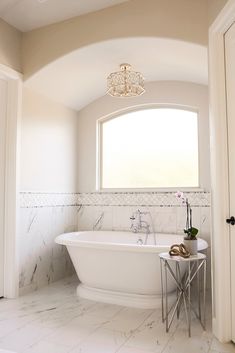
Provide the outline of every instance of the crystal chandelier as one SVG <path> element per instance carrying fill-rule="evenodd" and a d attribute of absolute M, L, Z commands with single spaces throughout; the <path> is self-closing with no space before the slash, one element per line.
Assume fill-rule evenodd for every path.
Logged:
<path fill-rule="evenodd" d="M 131 65 L 125 63 L 120 65 L 121 71 L 115 72 L 110 74 L 107 79 L 107 88 L 108 86 L 107 93 L 114 97 L 132 97 L 141 95 L 145 92 L 144 85 L 144 78 L 142 74 L 131 70 Z"/>

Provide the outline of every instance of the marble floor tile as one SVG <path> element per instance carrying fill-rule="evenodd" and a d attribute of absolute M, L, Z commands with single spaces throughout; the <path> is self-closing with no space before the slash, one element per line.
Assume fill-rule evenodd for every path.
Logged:
<path fill-rule="evenodd" d="M 110 319 L 114 317 L 117 314 L 123 309 L 121 306 L 108 304 L 100 303 L 96 303 L 96 305 L 89 307 L 86 311 L 87 314 L 92 315 L 98 316 L 103 318 Z"/>
<path fill-rule="evenodd" d="M 35 319 L 36 318 L 32 315 L 24 317 L 16 317 L 5 319 L 0 321 L 0 340 L 6 336 L 7 335 L 15 331 L 15 330 L 19 330 L 22 326 L 26 325 L 34 321 Z"/>
<path fill-rule="evenodd" d="M 108 320 L 101 318 L 86 314 L 84 314 L 72 320 L 67 324 L 55 330 L 55 332 L 47 338 L 47 341 L 54 343 L 63 344 L 67 345 L 73 348 L 90 335 L 98 328 Z"/>
<path fill-rule="evenodd" d="M 73 349 L 70 353 L 115 353 L 123 344 L 127 339 L 125 333 L 106 329 L 102 328 L 100 328 L 91 335 L 81 344 Z"/>
<path fill-rule="evenodd" d="M 116 315 L 104 325 L 105 328 L 118 331 L 124 332 L 128 335 L 132 334 L 144 321 L 149 316 L 152 314 L 153 310 L 149 310 L 132 308 L 127 308 L 125 307 Z"/>
<path fill-rule="evenodd" d="M 196 319 L 192 318 L 192 337 L 188 339 L 186 322 L 183 312 L 179 320 L 175 319 L 168 334 L 165 330 L 165 326 L 161 320 L 161 309 L 149 310 L 130 308 L 101 303 L 97 303 L 76 297 L 77 278 L 73 277 L 60 281 L 33 293 L 26 295 L 15 300 L 0 300 L 0 353 L 48 353 L 181 353 L 185 352 L 196 353 L 235 353 L 235 344 L 220 344 L 213 336 L 211 332 L 210 306 L 208 304 L 208 323 L 206 333 Z"/>
<path fill-rule="evenodd" d="M 39 341 L 49 335 L 52 331 L 44 326 L 38 325 L 34 323 L 30 323 L 18 329 L 7 335 L 0 340 L 0 347 L 4 349 L 15 351 L 18 353 L 21 353 L 25 351 L 28 347 Z"/>
<path fill-rule="evenodd" d="M 76 318 L 84 315 L 87 311 L 89 309 L 96 305 L 96 304 L 90 301 L 85 300 L 81 302 L 76 298 L 76 300 L 75 301 L 71 300 L 63 304 L 57 306 L 48 310 L 42 311 L 38 316 L 37 321 L 45 326 L 50 327 L 58 328 L 65 325 L 72 320 Z"/>
<path fill-rule="evenodd" d="M 178 325 L 177 328 L 164 349 L 162 353 L 180 353 L 185 352 L 196 353 L 200 352 L 201 353 L 208 353 L 209 349 L 210 349 L 212 340 L 212 336 L 211 332 L 204 331 L 199 323 L 196 319 L 192 320 L 192 328 L 191 337 L 188 337 L 187 324 L 185 318 L 183 318 Z"/>
<path fill-rule="evenodd" d="M 155 351 L 151 351 L 138 348 L 134 347 L 130 347 L 123 345 L 125 346 L 123 346 L 116 352 L 119 353 L 155 353 Z"/>
<path fill-rule="evenodd" d="M 26 353 L 68 353 L 71 349 L 71 348 L 65 345 L 57 344 L 44 341 L 41 341 L 31 346 L 23 352 Z"/>
<path fill-rule="evenodd" d="M 129 348 L 147 350 L 153 352 L 162 352 L 162 351 L 174 333 L 177 327 L 177 319 L 173 324 L 171 328 L 171 332 L 168 334 L 166 334 L 165 325 L 162 324 L 162 319 L 159 310 L 156 310 L 149 316 L 139 328 L 135 330 L 123 347 L 127 349 Z"/>
<path fill-rule="evenodd" d="M 211 348 L 212 352 L 213 350 L 218 353 L 235 353 L 235 344 L 233 343 L 227 343 L 223 344 L 219 342 L 216 338 L 213 338 L 212 341 Z"/>

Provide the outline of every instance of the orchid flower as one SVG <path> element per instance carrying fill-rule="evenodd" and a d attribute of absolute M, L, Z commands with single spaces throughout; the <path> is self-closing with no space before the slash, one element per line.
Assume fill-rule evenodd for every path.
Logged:
<path fill-rule="evenodd" d="M 187 204 L 188 200 L 187 202 L 187 198 L 185 198 L 184 193 L 180 191 L 177 191 L 175 194 L 176 198 L 180 200 L 181 200 L 182 204 Z"/>

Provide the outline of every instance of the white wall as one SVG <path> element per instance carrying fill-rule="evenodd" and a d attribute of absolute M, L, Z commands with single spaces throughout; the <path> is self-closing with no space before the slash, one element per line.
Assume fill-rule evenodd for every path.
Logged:
<path fill-rule="evenodd" d="M 23 100 L 21 148 L 21 191 L 61 192 L 76 192 L 77 159 L 77 114 L 76 112 L 57 103 L 51 101 L 46 98 L 27 89 L 23 90 Z"/>
<path fill-rule="evenodd" d="M 6 186 L 5 182 L 6 164 L 6 132 L 7 100 L 7 81 L 0 78 L 0 298 L 4 293 L 4 237 L 5 229 L 4 225 L 5 215 L 5 190 Z"/>
<path fill-rule="evenodd" d="M 23 100 L 21 148 L 21 182 L 20 205 L 20 221 L 18 233 L 19 255 L 19 285 L 21 294 L 34 290 L 73 273 L 73 269 L 66 248 L 54 243 L 55 237 L 64 232 L 76 231 L 77 227 L 77 210 L 76 201 L 77 159 L 77 112 L 67 108 L 27 89 L 23 89 Z"/>
<path fill-rule="evenodd" d="M 113 98 L 107 95 L 95 101 L 79 112 L 78 129 L 78 188 L 79 192 L 91 192 L 96 191 L 96 123 L 98 119 L 128 107 L 140 105 L 157 103 L 161 104 L 168 103 L 192 107 L 199 110 L 199 120 L 200 176 L 200 186 L 206 190 L 210 190 L 210 181 L 209 134 L 208 111 L 208 91 L 206 86 L 190 83 L 169 81 L 161 82 L 153 82 L 146 84 L 146 93 L 140 97 L 123 99 Z"/>

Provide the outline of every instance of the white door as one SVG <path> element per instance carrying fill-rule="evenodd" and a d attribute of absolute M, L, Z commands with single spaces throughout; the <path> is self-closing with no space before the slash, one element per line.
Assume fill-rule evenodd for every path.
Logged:
<path fill-rule="evenodd" d="M 0 297 L 2 297 L 4 292 L 4 234 L 4 221 L 5 199 L 5 159 L 6 127 L 6 117 L 7 95 L 7 81 L 3 79 L 0 79 Z"/>
<path fill-rule="evenodd" d="M 230 211 L 229 218 L 226 222 L 230 222 L 230 238 L 231 260 L 231 288 L 232 308 L 231 312 L 232 318 L 232 339 L 235 343 L 235 225 L 232 217 L 235 217 L 235 22 L 225 34 L 225 55 L 226 83 L 227 105 L 228 146 L 229 166 L 229 171 Z"/>

